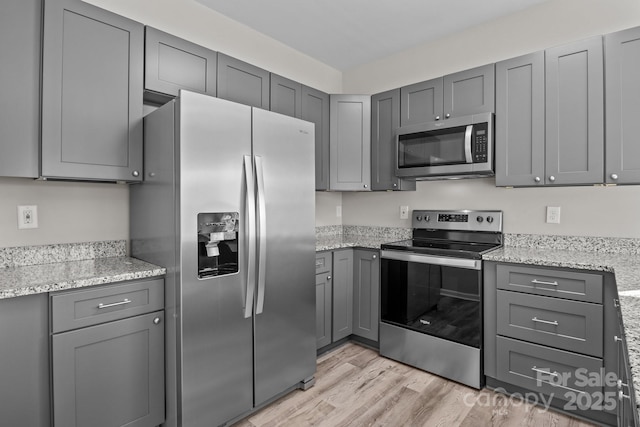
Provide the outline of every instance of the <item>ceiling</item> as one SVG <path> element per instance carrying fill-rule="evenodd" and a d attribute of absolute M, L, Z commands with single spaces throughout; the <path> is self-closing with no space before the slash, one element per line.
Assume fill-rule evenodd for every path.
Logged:
<path fill-rule="evenodd" d="M 548 0 L 329 0 L 195 0 L 206 6 L 341 71 L 347 70 L 413 47 L 522 10 Z"/>

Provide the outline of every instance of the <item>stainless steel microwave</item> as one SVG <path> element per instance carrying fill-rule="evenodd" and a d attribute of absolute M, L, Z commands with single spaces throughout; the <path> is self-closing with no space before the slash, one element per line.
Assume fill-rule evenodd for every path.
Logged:
<path fill-rule="evenodd" d="M 454 118 L 397 128 L 396 137 L 396 176 L 406 179 L 419 180 L 481 177 L 494 175 L 494 116 L 492 112 Z"/>

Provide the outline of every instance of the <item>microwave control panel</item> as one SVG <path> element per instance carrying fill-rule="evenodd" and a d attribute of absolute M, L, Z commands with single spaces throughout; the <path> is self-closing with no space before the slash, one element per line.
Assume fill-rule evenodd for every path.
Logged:
<path fill-rule="evenodd" d="M 488 161 L 488 123 L 480 123 L 473 125 L 474 146 L 473 147 L 473 163 L 483 163 Z"/>

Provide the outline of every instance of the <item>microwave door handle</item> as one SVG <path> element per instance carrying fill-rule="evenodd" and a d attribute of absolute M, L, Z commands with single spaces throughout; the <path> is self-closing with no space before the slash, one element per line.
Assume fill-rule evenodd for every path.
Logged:
<path fill-rule="evenodd" d="M 473 129 L 473 125 L 466 126 L 464 145 L 465 151 L 465 160 L 467 164 L 473 163 L 471 145 L 472 133 Z"/>

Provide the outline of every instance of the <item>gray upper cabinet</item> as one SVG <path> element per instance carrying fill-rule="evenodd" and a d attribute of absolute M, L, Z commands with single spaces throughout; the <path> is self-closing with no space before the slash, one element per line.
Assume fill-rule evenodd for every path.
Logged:
<path fill-rule="evenodd" d="M 605 182 L 623 184 L 640 183 L 640 147 L 637 130 L 640 113 L 640 45 L 640 27 L 626 30 L 606 35 L 605 40 L 606 135 L 606 171 Z"/>
<path fill-rule="evenodd" d="M 543 185 L 545 154 L 544 90 L 545 84 L 544 52 L 542 51 L 496 63 L 496 77 L 495 162 L 496 186 L 520 186 Z"/>
<path fill-rule="evenodd" d="M 270 110 L 279 113 L 289 116 L 299 118 L 301 117 L 302 85 L 294 81 L 273 73 L 270 73 Z"/>
<path fill-rule="evenodd" d="M 142 177 L 143 56 L 144 28 L 141 24 L 78 0 L 46 0 L 44 10 L 43 65 L 42 88 L 42 177 L 95 180 L 141 181 Z"/>
<path fill-rule="evenodd" d="M 217 95 L 220 98 L 225 99 L 243 104 L 265 109 L 269 110 L 270 80 L 270 75 L 268 71 L 224 54 L 218 52 Z"/>
<path fill-rule="evenodd" d="M 433 121 L 444 120 L 450 117 L 463 116 L 486 112 L 493 112 L 495 101 L 494 97 L 495 75 L 494 63 L 451 74 L 438 78 L 406 86 L 401 88 L 401 114 L 400 125 L 404 126 Z"/>
<path fill-rule="evenodd" d="M 443 109 L 445 120 L 449 117 L 456 117 L 469 115 L 486 112 L 494 112 L 495 71 L 494 64 L 486 65 L 444 76 L 443 81 L 444 106 Z"/>
<path fill-rule="evenodd" d="M 173 97 L 177 96 L 180 89 L 185 89 L 211 95 L 216 96 L 217 53 L 204 47 L 148 26 L 145 29 L 145 77 L 144 81 L 145 98 L 154 100 L 153 94 L 163 94 Z"/>
<path fill-rule="evenodd" d="M 0 3 L 0 54 L 2 58 L 2 66 L 0 66 L 0 91 L 3 95 L 0 99 L 0 171 L 0 176 L 35 178 L 39 176 L 40 122 L 40 77 L 42 0 L 6 0 Z"/>
<path fill-rule="evenodd" d="M 545 166 L 546 172 L 545 183 L 550 184 L 595 184 L 603 182 L 604 164 L 604 78 L 602 37 L 598 36 L 577 42 L 548 49 L 545 53 L 546 81 L 546 159 Z"/>
<path fill-rule="evenodd" d="M 400 125 L 405 126 L 438 120 L 443 117 L 443 79 L 441 77 L 434 79 L 417 83 L 400 88 L 401 104 L 400 113 L 401 111 Z"/>
<path fill-rule="evenodd" d="M 367 95 L 330 95 L 330 189 L 338 191 L 370 191 L 371 171 L 371 97 Z"/>
<path fill-rule="evenodd" d="M 402 180 L 395 176 L 395 164 L 397 156 L 396 152 L 395 131 L 400 125 L 400 88 L 373 95 L 371 99 L 371 190 L 415 190 L 417 182 L 413 181 Z"/>
<path fill-rule="evenodd" d="M 315 123 L 315 160 L 316 190 L 320 191 L 329 189 L 329 167 L 330 155 L 329 151 L 330 139 L 330 126 L 329 122 L 330 110 L 330 101 L 329 94 L 320 91 L 303 85 L 301 99 L 301 119 Z"/>

